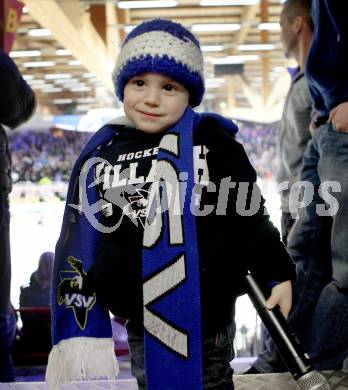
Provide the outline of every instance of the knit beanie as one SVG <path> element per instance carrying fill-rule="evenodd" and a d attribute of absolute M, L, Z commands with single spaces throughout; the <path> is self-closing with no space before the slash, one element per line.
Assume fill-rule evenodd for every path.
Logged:
<path fill-rule="evenodd" d="M 190 97 L 189 103 L 192 107 L 196 107 L 201 103 L 204 92 L 203 58 L 198 39 L 193 34 L 180 24 L 169 20 L 159 19 L 154 19 L 143 23 L 139 25 L 128 34 L 122 46 L 113 74 L 113 80 L 117 97 L 122 101 L 124 97 L 124 88 L 127 83 L 132 77 L 148 72 L 158 73 L 166 76 L 180 83 L 188 90 Z"/>

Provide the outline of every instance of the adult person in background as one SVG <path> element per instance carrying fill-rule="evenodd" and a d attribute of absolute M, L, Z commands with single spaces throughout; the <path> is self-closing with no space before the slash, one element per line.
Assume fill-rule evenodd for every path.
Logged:
<path fill-rule="evenodd" d="M 290 210 L 289 203 L 290 190 L 293 185 L 300 180 L 300 176 L 304 152 L 311 137 L 310 128 L 312 108 L 312 103 L 304 71 L 308 53 L 312 41 L 313 29 L 313 24 L 311 16 L 311 6 L 312 0 L 288 0 L 284 3 L 280 16 L 281 40 L 286 58 L 294 58 L 299 66 L 295 69 L 290 69 L 290 75 L 292 79 L 291 85 L 285 101 L 277 141 L 277 152 L 279 160 L 279 166 L 277 174 L 277 180 L 279 184 L 285 182 L 286 188 L 280 191 L 281 203 L 281 228 L 282 240 L 287 246 L 288 236 L 297 216 L 295 210 Z M 262 361 L 275 354 L 277 362 L 279 360 L 277 352 L 269 335 L 263 327 L 264 341 L 264 351 L 256 363 L 244 373 L 249 374 L 263 371 Z M 280 360 L 279 365 L 285 370 Z"/>
<path fill-rule="evenodd" d="M 308 55 L 306 73 L 316 115 L 315 123 L 318 127 L 315 131 L 304 160 L 303 177 L 313 177 L 314 188 L 318 183 L 322 190 L 321 194 L 326 203 L 315 197 L 313 202 L 326 204 L 326 213 L 320 204 L 316 204 L 316 213 L 310 213 L 311 208 L 303 212 L 289 245 L 289 250 L 295 261 L 298 257 L 297 272 L 301 289 L 297 299 L 298 301 L 294 315 L 298 311 L 299 334 L 303 334 L 303 343 L 317 369 L 340 369 L 348 354 L 348 179 L 348 43 L 347 2 L 336 0 L 313 0 L 312 14 L 315 27 L 312 45 Z M 314 262 L 305 264 L 300 255 L 309 221 L 319 233 L 323 222 L 329 217 L 332 224 L 329 257 L 323 256 L 321 260 L 326 263 Z M 330 196 L 337 198 L 338 209 Z M 324 192 L 326 185 L 333 195 Z M 319 218 L 319 230 L 315 227 Z M 312 277 L 307 280 L 308 270 Z M 301 321 L 305 322 L 306 326 L 302 328 Z M 308 316 L 302 317 L 301 310 Z"/>
<path fill-rule="evenodd" d="M 312 104 L 306 78 L 304 74 L 305 63 L 307 58 L 308 51 L 311 44 L 313 31 L 313 25 L 311 17 L 311 0 L 289 0 L 284 3 L 280 17 L 281 35 L 281 40 L 286 58 L 294 58 L 299 66 L 295 70 L 291 69 L 290 73 L 292 80 L 290 88 L 284 105 L 278 137 L 277 144 L 277 152 L 279 159 L 279 167 L 277 175 L 277 179 L 278 183 L 287 182 L 287 188 L 280 191 L 281 201 L 281 226 L 282 240 L 286 246 L 288 235 L 297 215 L 289 207 L 289 198 L 291 186 L 299 180 L 302 164 L 303 155 L 308 142 L 311 137 L 309 129 L 311 120 Z"/>
<path fill-rule="evenodd" d="M 40 257 L 37 270 L 34 271 L 31 276 L 29 285 L 25 287 L 21 287 L 20 297 L 19 299 L 20 303 L 20 307 L 42 307 L 50 305 L 50 290 L 52 271 L 54 256 L 54 252 L 43 252 Z"/>
<path fill-rule="evenodd" d="M 13 129 L 18 126 L 29 118 L 33 112 L 35 107 L 35 95 L 31 89 L 20 74 L 15 64 L 6 53 L 0 50 L 0 382 L 9 382 L 14 381 L 11 353 L 12 344 L 15 328 L 15 318 L 10 303 L 11 262 L 10 255 L 9 224 L 10 224 L 9 207 L 9 194 L 11 190 L 11 160 L 6 132 L 3 125 Z"/>
<path fill-rule="evenodd" d="M 306 74 L 316 113 L 312 128 L 316 128 L 304 156 L 301 179 L 310 182 L 314 189 L 313 202 L 299 210 L 299 218 L 292 228 L 288 243 L 288 250 L 296 264 L 297 280 L 294 287 L 293 308 L 289 317 L 289 322 L 308 353 L 315 368 L 319 370 L 341 369 L 348 352 L 348 173 L 348 42 L 347 3 L 339 0 L 312 0 L 312 14 L 314 26 L 313 40 L 307 59 Z M 261 355 L 253 365 L 258 372 L 282 371 L 274 353 Z M 320 248 L 321 241 L 326 241 L 329 236 L 329 247 Z"/>
<path fill-rule="evenodd" d="M 21 310 L 21 317 L 23 325 L 20 331 L 21 341 L 28 347 L 42 351 L 45 350 L 49 351 L 51 347 L 50 328 L 50 313 L 48 309 L 50 305 L 51 280 L 54 257 L 54 252 L 43 252 L 40 257 L 37 270 L 33 272 L 30 278 L 30 284 L 25 287 L 21 287 L 20 298 L 20 309 L 29 308 L 29 311 Z M 33 308 L 40 308 L 32 313 Z"/>

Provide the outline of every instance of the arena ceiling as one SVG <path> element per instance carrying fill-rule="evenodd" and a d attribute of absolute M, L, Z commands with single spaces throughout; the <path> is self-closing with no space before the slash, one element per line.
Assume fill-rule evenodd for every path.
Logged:
<path fill-rule="evenodd" d="M 214 110 L 231 117 L 266 122 L 279 119 L 285 95 L 288 88 L 289 78 L 285 69 L 289 63 L 284 57 L 279 38 L 279 16 L 281 9 L 281 0 L 180 0 L 167 2 L 168 7 L 159 0 L 143 2 L 131 0 L 126 1 L 104 0 L 22 0 L 26 7 L 19 26 L 12 56 L 37 94 L 40 112 L 57 113 L 61 112 L 82 113 L 91 108 L 116 106 L 110 76 L 120 45 L 128 30 L 142 21 L 156 17 L 167 18 L 180 22 L 192 30 L 200 39 L 204 51 L 207 89 L 203 109 Z"/>

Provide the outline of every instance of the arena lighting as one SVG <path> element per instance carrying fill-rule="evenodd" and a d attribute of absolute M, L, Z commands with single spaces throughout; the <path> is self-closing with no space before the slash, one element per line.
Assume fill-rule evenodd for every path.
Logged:
<path fill-rule="evenodd" d="M 260 23 L 258 26 L 259 29 L 262 30 L 276 31 L 280 31 L 280 25 L 279 23 L 267 22 L 263 22 L 265 23 Z"/>
<path fill-rule="evenodd" d="M 78 66 L 82 64 L 83 63 L 79 60 L 70 60 L 69 62 L 68 60 L 68 65 L 73 66 Z"/>
<path fill-rule="evenodd" d="M 28 82 L 31 86 L 34 85 L 44 84 L 46 82 L 42 79 L 36 79 L 32 80 L 28 80 Z"/>
<path fill-rule="evenodd" d="M 44 77 L 44 78 L 49 80 L 62 79 L 68 79 L 72 78 L 72 74 L 68 73 L 57 73 L 53 74 L 46 74 Z"/>
<path fill-rule="evenodd" d="M 32 75 L 23 75 L 23 79 L 27 81 L 29 80 L 33 80 L 34 78 L 34 76 Z"/>
<path fill-rule="evenodd" d="M 62 92 L 63 89 L 61 88 L 51 87 L 53 88 L 42 88 L 42 92 L 45 93 L 53 93 Z"/>
<path fill-rule="evenodd" d="M 44 83 L 41 85 L 40 86 L 41 89 L 45 88 L 47 89 L 54 88 L 54 84 L 48 83 Z"/>
<path fill-rule="evenodd" d="M 51 31 L 48 29 L 32 29 L 28 31 L 28 34 L 31 36 L 39 37 L 49 36 L 51 35 Z"/>
<path fill-rule="evenodd" d="M 78 83 L 78 79 L 74 78 L 71 78 L 67 79 L 55 79 L 54 82 L 56 84 L 62 84 L 67 85 L 68 83 L 71 87 L 71 84 L 76 83 L 74 84 Z"/>
<path fill-rule="evenodd" d="M 67 56 L 71 55 L 71 51 L 66 49 L 57 49 L 55 53 L 57 54 L 55 55 L 62 56 Z"/>
<path fill-rule="evenodd" d="M 149 1 L 143 0 L 145 1 L 119 1 L 117 4 L 118 8 L 125 9 L 146 8 L 159 8 L 176 7 L 178 3 L 177 1 L 173 0 L 161 1 L 163 0 L 155 0 Z"/>
<path fill-rule="evenodd" d="M 23 66 L 26 67 L 52 67 L 56 65 L 57 64 L 53 61 L 37 61 L 35 62 L 27 62 L 23 63 Z"/>
<path fill-rule="evenodd" d="M 83 73 L 82 76 L 84 78 L 94 78 L 97 76 L 93 73 Z"/>
<path fill-rule="evenodd" d="M 83 83 L 77 82 L 73 83 L 69 83 L 63 84 L 64 89 L 65 88 L 69 88 L 69 89 L 73 88 L 77 89 L 75 88 L 84 88 L 87 86 Z"/>
<path fill-rule="evenodd" d="M 73 87 L 75 88 L 70 88 L 70 91 L 73 92 L 82 92 L 89 91 L 92 89 L 89 87 Z"/>
<path fill-rule="evenodd" d="M 255 61 L 260 59 L 260 55 L 236 55 L 234 56 L 230 56 L 219 58 L 212 58 L 210 59 L 213 64 L 240 64 L 249 61 Z"/>
<path fill-rule="evenodd" d="M 200 0 L 200 6 L 232 6 L 249 5 L 253 5 L 257 4 L 261 1 L 259 0 Z"/>
<path fill-rule="evenodd" d="M 85 104 L 88 103 L 92 103 L 96 102 L 96 99 L 91 97 L 87 98 L 79 98 L 77 99 L 77 103 Z"/>
<path fill-rule="evenodd" d="M 53 102 L 55 104 L 69 104 L 73 102 L 73 100 L 71 99 L 54 99 Z"/>
<path fill-rule="evenodd" d="M 238 50 L 243 51 L 261 51 L 266 50 L 264 51 L 276 49 L 274 44 L 241 44 L 243 45 L 238 45 Z"/>
<path fill-rule="evenodd" d="M 224 32 L 229 31 L 236 31 L 240 29 L 240 24 L 236 23 L 221 23 L 219 24 L 198 24 L 192 25 L 192 31 L 197 32 L 203 32 L 222 31 Z"/>
<path fill-rule="evenodd" d="M 36 85 L 36 84 L 32 85 L 31 84 L 31 89 L 36 90 L 37 89 L 41 89 L 43 86 L 40 84 Z"/>
<path fill-rule="evenodd" d="M 222 45 L 203 45 L 205 46 L 201 46 L 201 50 L 207 52 L 213 52 L 222 51 L 224 50 L 224 46 Z"/>
<path fill-rule="evenodd" d="M 14 58 L 25 57 L 35 57 L 43 55 L 41 54 L 43 53 L 39 50 L 24 50 L 22 51 L 12 51 L 9 53 L 10 57 Z"/>

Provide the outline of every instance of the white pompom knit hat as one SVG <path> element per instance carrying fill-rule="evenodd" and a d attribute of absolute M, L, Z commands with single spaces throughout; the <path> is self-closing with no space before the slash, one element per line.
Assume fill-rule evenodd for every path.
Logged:
<path fill-rule="evenodd" d="M 137 26 L 126 38 L 123 44 L 113 73 L 113 80 L 117 97 L 122 101 L 124 96 L 124 88 L 128 81 L 134 76 L 149 72 L 162 74 L 173 79 L 183 85 L 188 91 L 190 95 L 189 103 L 192 107 L 196 107 L 201 103 L 204 92 L 203 58 L 198 39 L 193 34 L 180 24 L 169 20 L 159 19 L 154 19 L 143 23 Z"/>

